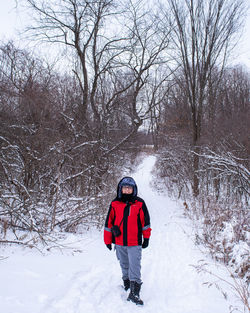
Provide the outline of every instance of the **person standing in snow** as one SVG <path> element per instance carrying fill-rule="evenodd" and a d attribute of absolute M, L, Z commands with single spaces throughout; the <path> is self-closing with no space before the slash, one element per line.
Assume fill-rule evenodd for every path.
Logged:
<path fill-rule="evenodd" d="M 148 248 L 149 240 L 151 234 L 150 221 L 150 217 L 144 200 L 137 196 L 137 185 L 132 177 L 123 177 L 119 183 L 117 189 L 117 196 L 111 203 L 106 219 L 104 231 L 104 241 L 108 249 L 112 251 L 112 242 L 115 246 L 116 254 L 121 266 L 123 283 L 126 291 L 130 288 L 130 292 L 127 300 L 135 303 L 139 305 L 143 305 L 143 302 L 140 298 L 140 291 L 142 283 L 141 278 L 141 260 L 142 248 Z"/>

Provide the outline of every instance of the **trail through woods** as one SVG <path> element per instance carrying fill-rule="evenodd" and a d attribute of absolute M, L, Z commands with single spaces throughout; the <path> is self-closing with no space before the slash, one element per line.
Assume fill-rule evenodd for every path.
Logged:
<path fill-rule="evenodd" d="M 20 248 L 9 253 L 8 258 L 1 261 L 0 273 L 1 279 L 0 294 L 1 312 L 6 313 L 121 313 L 135 312 L 154 313 L 224 313 L 228 312 L 229 303 L 224 299 L 220 291 L 213 287 L 209 288 L 202 283 L 212 277 L 200 276 L 192 266 L 204 257 L 193 242 L 191 234 L 192 230 L 188 220 L 184 218 L 182 208 L 166 196 L 160 195 L 151 187 L 151 173 L 155 160 L 155 156 L 147 156 L 132 175 L 137 183 L 140 196 L 145 200 L 151 216 L 152 235 L 150 241 L 149 247 L 143 251 L 142 264 L 142 278 L 143 282 L 141 296 L 145 304 L 143 308 L 126 301 L 127 295 L 121 287 L 121 274 L 119 265 L 113 250 L 109 251 L 104 244 L 102 232 L 92 231 L 77 237 L 71 235 L 67 238 L 68 242 L 79 239 L 78 248 L 82 249 L 82 253 L 63 252 L 51 253 L 45 256 L 33 250 L 28 251 Z M 1 256 L 4 251 L 0 251 Z"/>

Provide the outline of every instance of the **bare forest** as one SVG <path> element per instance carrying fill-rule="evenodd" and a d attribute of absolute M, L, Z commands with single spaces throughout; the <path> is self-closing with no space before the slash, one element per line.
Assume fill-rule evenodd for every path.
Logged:
<path fill-rule="evenodd" d="M 236 274 L 246 281 L 249 263 L 247 252 L 244 248 L 249 238 L 249 156 L 250 149 L 249 133 L 249 96 L 250 78 L 248 70 L 241 66 L 230 66 L 229 58 L 234 50 L 243 22 L 244 2 L 239 0 L 170 0 L 161 2 L 104 0 L 87 1 L 73 0 L 50 1 L 42 0 L 23 0 L 22 4 L 33 18 L 24 35 L 39 44 L 52 46 L 62 54 L 59 65 L 49 63 L 43 56 L 19 47 L 12 41 L 0 43 L 0 220 L 1 242 L 9 242 L 34 245 L 37 240 L 46 242 L 54 230 L 73 232 L 92 226 L 102 227 L 107 208 L 121 174 L 135 166 L 136 156 L 150 145 L 157 157 L 154 182 L 158 189 L 166 191 L 173 197 L 182 201 L 187 216 L 193 220 L 197 228 L 197 243 L 208 246 L 213 257 L 231 266 Z M 242 255 L 240 264 L 235 257 L 237 247 Z M 32 238 L 24 236 L 28 233 L 32 234 Z"/>

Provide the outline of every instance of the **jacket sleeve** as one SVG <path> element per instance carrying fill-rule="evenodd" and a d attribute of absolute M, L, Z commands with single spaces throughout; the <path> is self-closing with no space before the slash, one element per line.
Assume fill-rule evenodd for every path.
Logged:
<path fill-rule="evenodd" d="M 112 242 L 112 238 L 111 227 L 113 226 L 114 216 L 114 210 L 111 203 L 106 219 L 105 223 L 104 232 L 104 240 L 105 244 L 111 244 Z"/>
<path fill-rule="evenodd" d="M 146 205 L 144 201 L 143 200 L 142 210 L 140 212 L 140 217 L 142 226 L 142 230 L 143 238 L 150 238 L 151 232 L 150 222 L 150 218 L 148 210 Z"/>

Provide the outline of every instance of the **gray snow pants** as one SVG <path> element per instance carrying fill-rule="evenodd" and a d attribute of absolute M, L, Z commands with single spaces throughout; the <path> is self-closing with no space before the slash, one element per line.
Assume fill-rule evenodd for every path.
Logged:
<path fill-rule="evenodd" d="M 140 246 L 124 246 L 116 245 L 116 251 L 117 259 L 119 260 L 122 272 L 122 277 L 125 281 L 125 279 L 129 279 L 131 281 L 135 281 L 140 284 L 141 282 L 141 261 L 142 247 Z"/>

